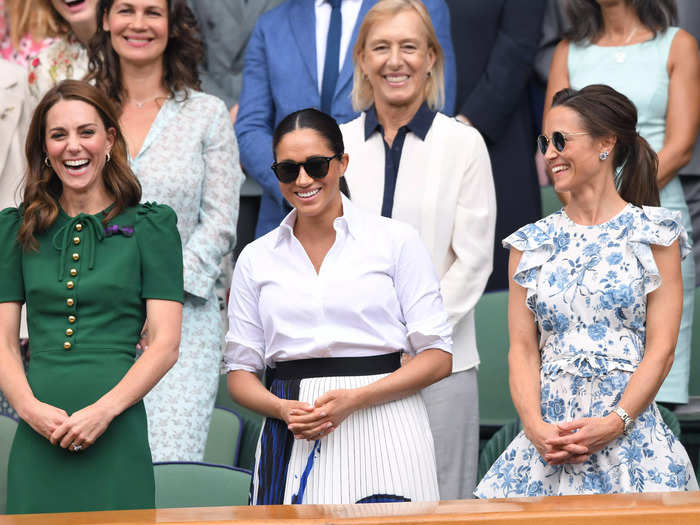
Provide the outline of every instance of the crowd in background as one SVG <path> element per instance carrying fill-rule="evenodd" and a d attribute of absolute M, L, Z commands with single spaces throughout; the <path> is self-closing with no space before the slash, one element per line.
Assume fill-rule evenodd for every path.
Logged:
<path fill-rule="evenodd" d="M 553 147 L 563 156 L 575 139 L 563 135 L 561 149 L 547 123 L 556 94 L 566 88 L 580 90 L 591 84 L 608 84 L 633 101 L 637 111 L 631 124 L 658 155 L 659 206 L 680 212 L 682 227 L 647 238 L 647 244 L 683 242 L 683 228 L 695 253 L 682 261 L 683 304 L 674 362 L 662 387 L 645 397 L 675 406 L 687 403 L 694 290 L 700 270 L 700 150 L 693 151 L 700 122 L 700 82 L 695 38 L 700 37 L 700 9 L 693 0 L 423 0 L 417 15 L 398 0 L 0 0 L 0 207 L 20 205 L 26 163 L 24 146 L 33 112 L 48 91 L 65 79 L 88 80 L 117 105 L 130 168 L 142 186 L 142 202 L 154 201 L 174 209 L 182 245 L 184 300 L 179 360 L 144 399 L 153 461 L 201 461 L 217 390 L 227 321 L 230 325 L 226 371 L 261 372 L 274 361 L 267 356 L 253 368 L 242 366 L 231 347 L 246 347 L 235 312 L 224 313 L 235 262 L 249 243 L 274 231 L 295 207 L 280 175 L 276 129 L 289 114 L 316 107 L 339 123 L 345 151 L 330 151 L 325 172 L 347 152 L 341 186 L 358 209 L 411 224 L 428 249 L 451 330 L 452 373 L 420 390 L 434 443 L 437 485 L 441 499 L 471 498 L 476 486 L 479 434 L 477 374 L 479 361 L 473 311 L 482 293 L 521 285 L 523 304 L 536 313 L 539 333 L 550 317 L 561 323 L 562 310 L 544 315 L 545 304 L 532 305 L 512 250 L 535 250 L 532 230 L 515 239 L 510 234 L 541 219 L 540 185 L 550 183 Z M 548 456 L 551 464 L 587 462 L 596 447 L 562 440 L 567 432 L 546 437 L 530 423 L 512 453 Z M 525 484 L 520 492 L 504 489 L 501 464 L 476 491 L 480 497 L 558 493 L 556 488 Z M 598 160 L 618 176 L 626 166 L 609 149 Z M 635 401 L 629 410 L 652 426 L 660 419 Z M 649 229 L 678 218 L 654 215 L 649 225 L 635 215 L 633 222 Z M 149 324 L 141 332 L 140 352 L 149 352 Z M 290 503 L 290 492 L 279 501 L 260 494 L 257 502 Z M 601 479 L 582 481 L 595 489 L 606 491 Z M 515 403 L 525 424 L 529 408 Z M 522 383 L 516 386 L 526 399 L 532 392 Z M 583 120 L 596 118 L 572 104 Z M 268 491 L 264 481 L 256 478 L 256 491 Z M 566 252 L 561 235 L 554 255 Z M 564 205 L 571 203 L 567 190 L 559 192 Z M 2 397 L 1 412 L 15 415 Z M 539 349 L 533 335 L 523 347 Z M 454 399 L 470 400 L 456 412 Z M 697 487 L 692 478 L 675 487 Z M 625 199 L 641 206 L 655 201 Z M 314 448 L 294 453 L 305 459 Z M 624 372 L 633 373 L 641 356 Z M 569 106 L 563 95 L 554 105 Z M 602 317 L 590 321 L 611 327 Z M 575 128 L 579 121 L 558 120 Z M 528 371 L 527 356 L 519 364 Z"/>

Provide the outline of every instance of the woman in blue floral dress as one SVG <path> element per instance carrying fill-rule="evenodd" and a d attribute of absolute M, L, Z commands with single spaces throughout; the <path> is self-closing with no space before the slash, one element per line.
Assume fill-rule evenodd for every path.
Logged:
<path fill-rule="evenodd" d="M 681 258 L 689 252 L 686 232 L 680 224 L 680 214 L 658 207 L 659 197 L 655 179 L 658 158 L 636 131 L 637 111 L 629 99 L 607 86 L 593 85 L 578 91 L 567 89 L 557 93 L 538 142 L 557 190 L 570 192 L 570 201 L 562 210 L 522 228 L 503 241 L 511 250 L 509 303 L 511 394 L 524 428 L 492 466 L 474 493 L 480 498 L 575 494 L 695 490 L 699 489 L 687 452 L 662 420 L 653 400 L 672 364 L 682 309 Z"/>

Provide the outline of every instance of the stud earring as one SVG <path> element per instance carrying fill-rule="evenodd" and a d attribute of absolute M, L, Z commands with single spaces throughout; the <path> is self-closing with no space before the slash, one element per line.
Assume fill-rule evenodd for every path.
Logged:
<path fill-rule="evenodd" d="M 608 157 L 609 156 L 609 152 L 607 151 L 602 151 L 604 152 L 600 153 L 599 157 L 601 161 L 605 161 Z"/>

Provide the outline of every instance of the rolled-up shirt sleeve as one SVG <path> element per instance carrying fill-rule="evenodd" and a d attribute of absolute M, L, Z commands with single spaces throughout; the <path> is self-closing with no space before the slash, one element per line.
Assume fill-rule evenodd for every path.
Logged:
<path fill-rule="evenodd" d="M 229 327 L 226 337 L 226 347 L 224 353 L 224 368 L 226 372 L 237 370 L 243 370 L 261 375 L 265 368 L 265 341 L 263 328 L 258 308 L 259 302 L 259 288 L 254 281 L 252 271 L 252 264 L 249 251 L 244 249 L 235 265 L 228 308 Z"/>
<path fill-rule="evenodd" d="M 432 347 L 452 354 L 452 331 L 439 289 L 439 281 L 429 253 L 416 230 L 411 228 L 403 241 L 397 257 L 395 275 L 395 287 L 406 326 L 410 353 L 416 354 Z"/>

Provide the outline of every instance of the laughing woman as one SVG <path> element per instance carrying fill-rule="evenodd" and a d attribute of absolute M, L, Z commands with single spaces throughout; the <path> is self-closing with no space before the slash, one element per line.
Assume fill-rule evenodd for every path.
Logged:
<path fill-rule="evenodd" d="M 230 325 L 225 359 L 230 393 L 237 402 L 266 416 L 257 450 L 252 493 L 252 504 L 338 504 L 399 501 L 432 501 L 439 500 L 432 437 L 425 408 L 418 390 L 448 375 L 451 369 L 451 332 L 430 257 L 417 232 L 410 226 L 362 211 L 340 194 L 341 179 L 349 162 L 339 127 L 331 117 L 312 108 L 293 113 L 280 122 L 273 136 L 275 170 L 283 196 L 295 207 L 278 228 L 245 247 L 236 264 L 229 307 Z M 400 367 L 402 350 L 416 356 Z M 267 366 L 268 391 L 258 379 Z"/>
<path fill-rule="evenodd" d="M 145 200 L 154 200 L 171 206 L 177 214 L 183 249 L 185 297 L 180 357 L 177 364 L 145 399 L 149 422 L 149 438 L 155 461 L 201 461 L 217 389 L 224 333 L 219 304 L 214 288 L 222 258 L 232 250 L 235 240 L 240 187 L 242 180 L 233 128 L 227 109 L 221 99 L 201 93 L 197 67 L 203 52 L 194 17 L 184 0 L 101 0 L 97 8 L 103 20 L 90 47 L 91 77 L 99 88 L 120 105 L 120 122 L 127 140 L 131 167 L 141 183 Z"/>

